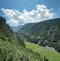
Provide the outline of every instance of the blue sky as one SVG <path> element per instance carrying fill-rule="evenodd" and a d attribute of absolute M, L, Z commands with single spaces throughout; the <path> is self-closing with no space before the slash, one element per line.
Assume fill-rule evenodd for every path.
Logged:
<path fill-rule="evenodd" d="M 51 17 L 51 18 L 60 18 L 60 0 L 2 0 L 0 1 L 0 16 L 6 17 L 5 18 L 8 18 L 7 22 L 9 24 L 15 20 L 15 21 L 17 21 L 17 23 L 15 22 L 16 23 L 16 26 L 19 23 L 20 25 L 21 23 L 26 22 L 24 20 L 20 19 L 21 20 L 20 23 L 19 23 L 19 21 L 17 21 L 17 20 L 19 20 L 19 18 L 17 19 L 17 17 L 16 16 L 14 17 L 13 15 L 13 18 L 14 20 L 9 21 L 11 19 L 11 17 L 8 17 L 11 16 L 10 14 L 6 14 L 7 9 L 9 9 L 9 11 L 14 11 L 17 14 L 16 11 L 19 11 L 21 14 L 20 15 L 22 14 L 22 16 L 24 16 L 24 14 L 28 13 L 28 16 L 30 16 L 29 18 L 31 18 L 35 20 L 35 22 L 39 22 L 35 20 L 36 19 L 31 17 L 31 15 L 30 15 L 31 13 L 30 13 L 32 11 L 35 10 L 36 13 L 39 10 L 36 8 L 36 6 L 41 5 L 40 8 L 41 8 L 41 6 L 43 7 L 43 6 L 47 6 L 45 7 L 47 9 L 47 11 L 51 10 L 51 12 L 49 12 L 49 15 L 53 15 L 53 17 Z M 54 15 L 50 13 L 54 13 Z M 14 25 L 13 23 L 11 25 Z M 35 16 L 36 14 L 34 13 L 35 15 L 34 15 Z M 33 23 L 34 21 L 32 20 Z M 14 19 L 16 17 L 16 19 Z M 42 19 L 40 19 L 41 21 Z M 7 12 L 10 13 L 10 12 Z M 9 16 L 6 15 L 9 15 Z M 42 5 L 44 5 L 42 6 Z M 2 8 L 4 8 L 2 9 Z M 23 21 L 21 22 L 21 21 Z M 30 22 L 28 21 L 28 22 Z M 42 16 L 41 16 L 42 17 Z M 24 17 L 23 17 L 24 18 Z M 27 17 L 28 18 L 28 17 Z M 50 18 L 49 18 L 50 19 Z M 17 20 L 16 20 L 17 19 Z M 39 20 L 39 19 L 38 19 Z M 46 19 L 45 19 L 46 20 Z M 26 20 L 27 21 L 27 20 Z"/>

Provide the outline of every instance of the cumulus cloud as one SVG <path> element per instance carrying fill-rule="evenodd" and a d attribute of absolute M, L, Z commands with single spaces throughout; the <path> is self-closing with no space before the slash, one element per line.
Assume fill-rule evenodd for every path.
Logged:
<path fill-rule="evenodd" d="M 45 5 L 41 4 L 43 5 L 36 5 L 36 9 L 29 11 L 28 11 L 25 9 L 23 9 L 23 12 L 21 12 L 17 10 L 9 9 L 5 9 L 3 8 L 1 9 L 7 18 L 8 19 L 7 22 L 9 24 L 12 26 L 16 26 L 25 24 L 26 23 L 33 23 L 42 21 L 53 18 L 54 14 L 52 11 L 52 9 L 48 9 Z"/>
<path fill-rule="evenodd" d="M 7 21 L 7 25 L 8 24 L 12 26 L 17 26 L 17 25 L 25 23 L 24 22 L 24 20 L 22 20 L 18 17 L 23 14 L 21 13 L 17 10 L 9 9 L 5 9 L 3 8 L 1 9 L 5 15 L 7 19 L 6 23 Z"/>

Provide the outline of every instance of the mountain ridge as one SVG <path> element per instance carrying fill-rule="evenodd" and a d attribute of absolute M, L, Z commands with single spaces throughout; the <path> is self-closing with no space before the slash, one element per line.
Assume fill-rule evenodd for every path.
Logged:
<path fill-rule="evenodd" d="M 60 41 L 60 18 L 56 18 L 58 19 L 54 19 L 43 21 L 44 22 L 34 23 L 29 23 L 24 25 L 16 34 L 17 35 L 21 37 L 22 37 L 23 40 L 26 40 L 33 43 L 37 43 L 36 44 L 40 41 L 40 44 L 38 44 L 44 46 L 48 45 L 50 47 L 54 47 L 59 53 L 60 51 L 60 43 L 59 45 Z"/>

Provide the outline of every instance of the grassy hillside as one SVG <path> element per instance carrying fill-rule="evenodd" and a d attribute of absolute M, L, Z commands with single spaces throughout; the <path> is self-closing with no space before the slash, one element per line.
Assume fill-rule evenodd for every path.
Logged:
<path fill-rule="evenodd" d="M 39 53 L 40 55 L 44 56 L 50 60 L 48 61 L 60 61 L 60 54 L 58 54 L 55 52 L 47 48 L 37 45 L 33 43 L 27 42 L 25 42 L 26 46 L 26 48 L 28 48 L 35 52 Z"/>
<path fill-rule="evenodd" d="M 23 42 L 21 40 L 19 40 L 15 37 L 11 29 L 10 29 L 10 27 L 6 24 L 6 20 L 4 18 L 0 17 L 0 61 L 43 61 L 42 57 L 38 54 L 33 52 L 34 52 L 28 49 L 27 49 L 23 46 Z M 21 42 L 22 42 L 22 45 Z M 19 42 L 20 41 L 20 42 Z"/>
<path fill-rule="evenodd" d="M 14 45 L 6 41 L 7 42 L 1 42 L 4 41 L 0 39 L 0 61 L 37 61 L 35 60 L 39 61 L 43 61 L 42 58 L 43 57 L 41 57 L 37 54 L 28 49 L 24 48 L 21 46 Z"/>
<path fill-rule="evenodd" d="M 23 26 L 17 33 L 18 37 L 19 35 L 23 40 L 27 40 L 28 41 L 36 44 L 39 43 L 39 45 L 44 46 L 49 45 L 47 46 L 54 47 L 59 53 L 60 51 L 60 18 L 56 18 L 58 19 L 54 19 L 43 21 L 44 22 L 34 23 L 29 23 Z"/>

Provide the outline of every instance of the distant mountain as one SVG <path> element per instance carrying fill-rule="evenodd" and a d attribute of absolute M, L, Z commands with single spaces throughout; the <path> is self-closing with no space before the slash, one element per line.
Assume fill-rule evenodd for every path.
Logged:
<path fill-rule="evenodd" d="M 24 25 L 21 25 L 17 26 L 11 26 L 11 29 L 15 32 L 16 32 L 21 29 L 21 27 Z"/>
<path fill-rule="evenodd" d="M 16 34 L 17 35 L 23 39 L 21 40 L 27 41 L 38 44 L 43 46 L 47 46 L 47 45 L 51 47 L 54 47 L 59 53 L 60 51 L 60 18 L 56 18 L 58 19 L 54 19 L 43 21 L 44 22 L 34 23 L 29 23 L 24 25 Z"/>
<path fill-rule="evenodd" d="M 31 50 L 27 49 L 23 46 L 24 44 L 22 41 L 22 40 L 19 39 L 15 37 L 15 36 L 10 28 L 6 23 L 6 20 L 4 18 L 0 17 L 0 61 L 36 61 L 34 60 L 39 61 L 43 61 L 43 58 L 37 53 L 35 53 Z M 22 42 L 22 45 L 21 43 Z"/>

